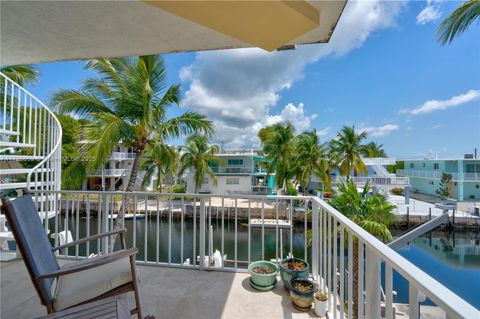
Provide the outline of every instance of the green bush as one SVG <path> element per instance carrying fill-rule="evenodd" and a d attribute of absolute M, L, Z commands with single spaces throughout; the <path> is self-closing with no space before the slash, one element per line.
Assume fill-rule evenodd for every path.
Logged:
<path fill-rule="evenodd" d="M 180 185 L 174 185 L 173 189 L 172 190 L 173 193 L 186 193 L 186 188 L 184 186 Z"/>
<path fill-rule="evenodd" d="M 396 195 L 403 195 L 404 191 L 404 189 L 402 188 L 393 188 L 389 191 L 393 194 Z"/>
<path fill-rule="evenodd" d="M 298 191 L 297 190 L 290 181 L 287 185 L 288 189 L 288 194 L 291 196 L 296 196 L 298 195 Z"/>

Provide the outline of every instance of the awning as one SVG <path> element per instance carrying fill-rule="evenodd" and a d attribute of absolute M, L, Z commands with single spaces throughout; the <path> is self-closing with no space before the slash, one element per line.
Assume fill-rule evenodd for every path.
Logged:
<path fill-rule="evenodd" d="M 108 57 L 249 47 L 259 47 L 269 51 L 298 44 L 323 43 L 329 40 L 345 6 L 347 0 L 329 1 L 283 1 L 275 0 L 257 1 L 247 0 L 243 1 L 233 0 L 209 1 L 202 0 L 186 1 L 4 1 L 0 2 L 0 65 L 6 65 L 67 60 L 76 60 L 102 56 Z"/>

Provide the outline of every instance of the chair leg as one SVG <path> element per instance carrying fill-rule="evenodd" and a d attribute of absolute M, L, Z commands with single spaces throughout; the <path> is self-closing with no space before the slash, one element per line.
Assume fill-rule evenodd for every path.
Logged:
<path fill-rule="evenodd" d="M 130 256 L 130 259 L 131 267 L 133 284 L 135 301 L 136 307 L 136 311 L 138 319 L 143 319 L 142 315 L 141 302 L 139 289 L 138 284 L 138 280 L 136 270 L 135 261 L 134 256 Z"/>

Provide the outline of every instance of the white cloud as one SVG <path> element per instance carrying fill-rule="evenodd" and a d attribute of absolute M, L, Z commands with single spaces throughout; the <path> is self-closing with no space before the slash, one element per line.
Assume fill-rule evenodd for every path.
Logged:
<path fill-rule="evenodd" d="M 284 108 L 280 114 L 276 115 L 269 115 L 266 119 L 265 125 L 271 125 L 282 122 L 284 123 L 289 122 L 295 127 L 298 133 L 308 129 L 311 125 L 311 121 L 318 115 L 314 114 L 308 117 L 305 113 L 303 103 L 301 103 L 297 106 L 289 102 Z"/>
<path fill-rule="evenodd" d="M 361 132 L 366 132 L 369 136 L 378 137 L 382 137 L 388 135 L 394 131 L 398 130 L 399 126 L 395 124 L 386 124 L 386 125 L 375 127 L 372 126 L 368 127 L 360 127 L 359 130 Z"/>
<path fill-rule="evenodd" d="M 437 124 L 439 125 L 435 125 L 431 127 L 431 130 L 435 130 L 443 127 L 443 124 Z"/>
<path fill-rule="evenodd" d="M 327 127 L 321 130 L 317 130 L 317 136 L 321 137 L 324 136 L 325 136 L 330 132 L 331 128 L 329 127 Z"/>
<path fill-rule="evenodd" d="M 437 19 L 442 15 L 441 11 L 439 9 L 439 3 L 440 1 L 429 0 L 428 2 L 427 0 L 427 6 L 417 15 L 416 20 L 417 24 L 423 24 L 421 25 L 428 23 Z"/>
<path fill-rule="evenodd" d="M 415 115 L 424 114 L 440 110 L 444 110 L 450 108 L 456 107 L 466 103 L 468 103 L 477 99 L 480 97 L 480 90 L 469 90 L 468 92 L 455 96 L 445 100 L 429 100 L 424 103 L 416 108 L 410 111 L 410 114 Z"/>
<path fill-rule="evenodd" d="M 305 66 L 330 55 L 341 56 L 362 45 L 372 33 L 395 25 L 397 17 L 404 6 L 405 2 L 375 0 L 377 1 L 349 1 L 329 43 L 325 44 L 300 46 L 294 51 L 268 52 L 258 49 L 243 49 L 203 52 L 197 54 L 193 63 L 180 71 L 180 80 L 190 83 L 181 106 L 206 114 L 216 125 L 216 142 L 223 140 L 226 147 L 245 147 L 258 145 L 257 133 L 260 128 L 270 123 L 283 120 L 287 117 L 299 131 L 310 128 L 314 115 L 307 115 L 303 105 L 287 104 L 280 114 L 271 115 L 272 109 L 279 101 L 281 92 L 290 88 L 296 81 L 302 77 Z"/>

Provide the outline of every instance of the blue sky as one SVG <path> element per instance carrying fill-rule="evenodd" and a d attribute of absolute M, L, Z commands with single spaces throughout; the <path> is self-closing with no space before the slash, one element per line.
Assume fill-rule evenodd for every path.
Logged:
<path fill-rule="evenodd" d="M 247 148 L 259 146 L 255 134 L 264 125 L 290 120 L 299 131 L 316 128 L 323 141 L 331 139 L 342 125 L 353 125 L 369 134 L 369 139 L 383 144 L 388 154 L 400 158 L 415 158 L 434 155 L 455 156 L 473 152 L 474 147 L 480 148 L 480 27 L 474 24 L 471 29 L 450 45 L 440 46 L 435 39 L 436 28 L 443 17 L 457 6 L 459 2 L 447 1 L 412 2 L 350 1 L 329 44 L 299 47 L 294 51 L 268 53 L 258 49 L 249 49 L 164 55 L 171 83 L 182 82 L 183 102 L 181 108 L 174 107 L 169 113 L 173 116 L 190 109 L 204 113 L 215 122 L 217 129 L 216 142 L 223 142 L 226 147 Z M 58 88 L 79 88 L 82 79 L 92 74 L 83 70 L 83 62 L 60 62 L 39 65 L 41 75 L 40 82 L 28 89 L 46 102 L 52 90 Z"/>

